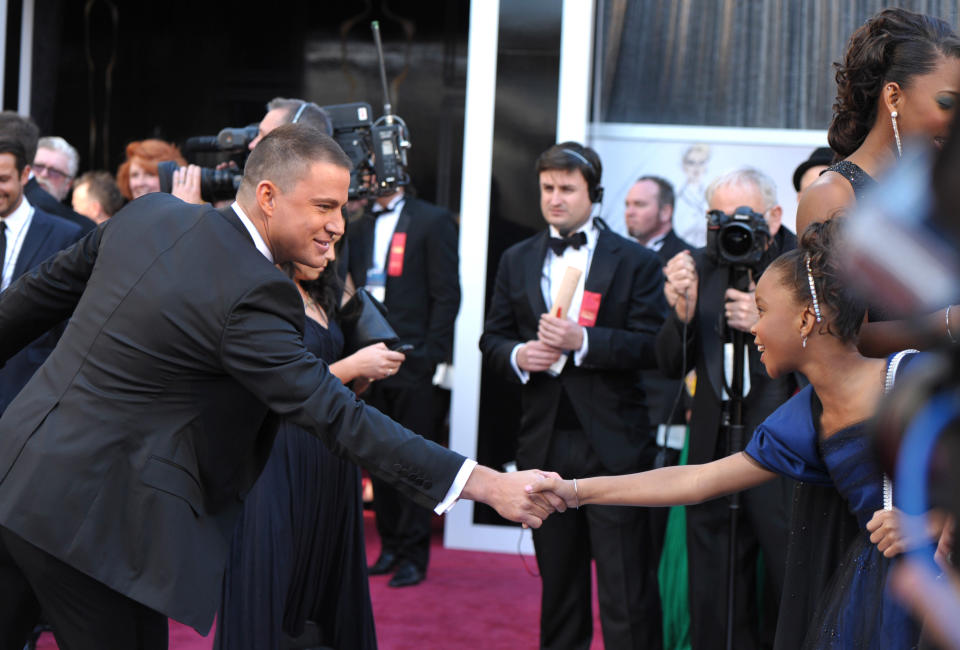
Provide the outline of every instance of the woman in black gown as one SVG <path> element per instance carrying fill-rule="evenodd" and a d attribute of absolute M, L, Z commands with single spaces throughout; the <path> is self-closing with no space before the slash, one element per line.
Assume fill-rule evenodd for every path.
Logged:
<path fill-rule="evenodd" d="M 316 623 L 323 647 L 363 650 L 377 648 L 365 557 L 360 472 L 355 465 L 332 454 L 316 437 L 291 423 L 281 422 L 267 465 L 247 498 L 232 541 L 214 647 L 220 650 L 273 650 L 285 647 L 284 636 L 294 638 L 303 634 L 306 620 Z M 378 343 L 340 360 L 344 337 L 337 323 L 337 298 L 339 293 L 332 252 L 326 270 L 293 265 L 285 269 L 299 288 L 305 307 L 304 346 L 330 365 L 330 371 L 343 381 L 379 379 L 395 373 L 405 356 Z"/>

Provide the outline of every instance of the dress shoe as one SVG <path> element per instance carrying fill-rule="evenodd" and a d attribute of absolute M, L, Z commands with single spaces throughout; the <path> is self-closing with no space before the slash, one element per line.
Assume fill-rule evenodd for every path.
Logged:
<path fill-rule="evenodd" d="M 411 586 L 421 583 L 425 578 L 425 573 L 409 561 L 404 561 L 399 564 L 394 575 L 388 583 L 389 587 L 402 587 Z"/>
<path fill-rule="evenodd" d="M 398 559 L 395 553 L 387 551 L 383 551 L 374 564 L 368 567 L 368 573 L 371 575 L 382 575 L 391 572 L 397 564 Z"/>

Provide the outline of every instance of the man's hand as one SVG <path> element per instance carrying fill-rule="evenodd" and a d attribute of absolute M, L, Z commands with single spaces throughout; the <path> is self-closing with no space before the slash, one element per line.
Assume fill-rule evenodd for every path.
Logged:
<path fill-rule="evenodd" d="M 756 284 L 751 281 L 748 292 L 743 292 L 729 287 L 725 292 L 725 317 L 729 327 L 749 333 L 751 329 L 760 317 L 756 306 L 755 295 Z"/>
<path fill-rule="evenodd" d="M 539 528 L 545 518 L 555 511 L 563 511 L 566 507 L 563 500 L 551 494 L 527 494 L 526 487 L 540 480 L 545 476 L 551 477 L 555 475 L 532 470 L 517 472 L 501 473 L 478 464 L 471 473 L 460 497 L 485 503 L 494 508 L 501 516 L 512 521 L 519 522 L 531 528 Z"/>
<path fill-rule="evenodd" d="M 520 347 L 517 354 L 517 364 L 521 370 L 528 372 L 539 372 L 546 371 L 559 359 L 562 354 L 562 350 L 546 344 L 538 340 L 532 340 Z"/>
<path fill-rule="evenodd" d="M 692 320 L 695 310 L 698 294 L 698 274 L 691 254 L 687 251 L 682 251 L 671 258 L 664 269 L 666 280 L 664 287 L 665 297 L 669 306 L 674 309 L 681 322 L 688 323 Z"/>
<path fill-rule="evenodd" d="M 201 183 L 201 167 L 192 164 L 186 167 L 180 167 L 173 172 L 172 186 L 171 194 L 188 203 L 203 204 L 200 187 Z"/>
<path fill-rule="evenodd" d="M 582 347 L 584 334 L 582 326 L 575 322 L 565 318 L 558 318 L 548 314 L 542 314 L 539 321 L 538 334 L 538 340 L 549 346 L 562 350 L 578 350 Z"/>

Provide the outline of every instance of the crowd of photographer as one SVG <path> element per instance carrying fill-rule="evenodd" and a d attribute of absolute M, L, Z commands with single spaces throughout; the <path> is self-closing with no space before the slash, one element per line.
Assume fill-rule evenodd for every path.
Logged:
<path fill-rule="evenodd" d="M 534 163 L 546 229 L 508 249 L 501 258 L 479 347 L 485 364 L 522 394 L 522 414 L 515 428 L 518 469 L 551 471 L 527 491 L 557 499 L 558 509 L 532 534 L 543 589 L 539 636 L 543 648 L 588 648 L 592 640 L 591 571 L 595 565 L 603 639 L 608 648 L 915 648 L 936 641 L 959 648 L 952 540 L 956 503 L 950 471 L 942 468 L 933 489 L 924 481 L 927 468 L 903 464 L 922 438 L 928 464 L 939 433 L 957 418 L 954 346 L 960 335 L 950 303 L 960 297 L 955 276 L 945 279 L 944 300 L 909 300 L 909 287 L 881 288 L 863 276 L 883 271 L 894 277 L 898 242 L 848 237 L 849 225 L 874 218 L 879 203 L 897 204 L 905 189 L 885 174 L 907 166 L 909 149 L 940 149 L 932 165 L 913 158 L 912 191 L 929 194 L 911 225 L 960 239 L 955 220 L 960 136 L 960 38 L 941 20 L 903 10 L 885 10 L 855 32 L 837 69 L 837 100 L 828 143 L 796 169 L 797 235 L 784 226 L 774 181 L 748 165 L 713 178 L 705 190 L 707 246 L 695 249 L 673 231 L 674 187 L 659 176 L 643 176 L 628 191 L 624 215 L 629 238 L 614 234 L 593 210 L 602 200 L 602 161 L 595 151 L 576 142 L 556 143 Z M 9 112 L 0 113 L 0 289 L 144 195 L 165 191 L 187 202 L 229 209 L 243 180 L 242 161 L 270 132 L 292 123 L 331 135 L 351 160 L 348 210 L 322 267 L 282 264 L 304 302 L 304 345 L 365 401 L 430 441 L 441 439 L 434 371 L 450 359 L 460 298 L 457 224 L 453 214 L 406 191 L 406 127 L 397 115 L 374 121 L 369 104 L 321 106 L 303 100 L 275 98 L 258 124 L 184 141 L 184 154 L 215 151 L 228 160 L 212 169 L 189 164 L 178 147 L 154 138 L 130 143 L 115 177 L 98 169 L 81 174 L 77 151 L 60 137 L 41 137 L 32 121 Z M 374 482 L 381 555 L 366 567 L 359 470 L 292 421 L 283 421 L 260 479 L 247 495 L 231 542 L 217 620 L 216 648 L 282 648 L 311 624 L 315 644 L 341 648 L 377 647 L 367 575 L 391 574 L 390 587 L 410 587 L 427 579 L 431 513 L 382 481 Z M 41 617 L 39 604 L 0 542 L 0 647 L 13 647 Z M 0 413 L 50 354 L 63 327 L 32 343 L 0 368 Z M 919 236 L 909 259 L 931 270 L 960 268 L 956 255 L 917 252 L 930 240 Z M 664 507 L 683 505 L 686 531 L 668 525 Z M 690 572 L 672 580 L 662 566 L 676 561 L 678 547 Z M 680 612 L 666 598 L 676 589 L 689 593 Z M 419 486 L 431 481 L 414 467 L 407 472 Z"/>

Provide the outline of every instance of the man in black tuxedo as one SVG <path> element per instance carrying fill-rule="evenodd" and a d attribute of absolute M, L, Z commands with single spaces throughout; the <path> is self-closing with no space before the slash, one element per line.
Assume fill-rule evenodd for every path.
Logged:
<path fill-rule="evenodd" d="M 458 243 L 457 227 L 449 211 L 409 195 L 401 187 L 394 194 L 378 198 L 367 212 L 349 227 L 349 271 L 356 286 L 365 288 L 388 307 L 387 317 L 402 343 L 412 346 L 396 376 L 373 383 L 365 400 L 403 425 L 432 440 L 437 440 L 435 392 L 432 381 L 437 365 L 451 358 L 454 326 L 460 302 Z M 377 530 L 382 541 L 381 555 L 369 569 L 373 575 L 395 572 L 388 584 L 394 587 L 412 586 L 425 579 L 429 556 L 431 512 L 403 496 L 383 480 L 373 478 Z"/>
<path fill-rule="evenodd" d="M 0 290 L 4 290 L 14 280 L 38 265 L 47 258 L 77 241 L 82 236 L 79 228 L 33 207 L 22 194 L 29 172 L 25 151 L 19 141 L 0 135 L 0 266 L 2 270 Z M 23 634 L 29 631 L 29 621 L 34 620 L 40 608 L 27 582 L 16 572 L 9 568 L 11 563 L 0 544 L 0 583 L 4 584 L 0 592 L 0 648 L 22 647 Z M 1 414 L 55 347 L 63 326 L 57 326 L 10 358 L 0 370 L 0 412 Z"/>
<path fill-rule="evenodd" d="M 751 282 L 749 292 L 732 288 L 732 267 L 722 264 L 705 249 L 677 254 L 667 263 L 665 293 L 672 310 L 657 337 L 657 360 L 664 375 L 678 379 L 695 367 L 698 380 L 692 406 L 688 460 L 690 464 L 706 463 L 731 453 L 725 423 L 729 419 L 724 362 L 731 365 L 734 353 L 730 332 L 733 327 L 747 333 L 758 317 Z M 737 542 L 737 581 L 734 647 L 747 649 L 769 646 L 774 631 L 780 591 L 783 584 L 792 481 L 779 479 L 742 493 Z M 724 647 L 726 628 L 730 500 L 723 498 L 686 508 L 691 628 L 691 644 L 696 650 Z M 731 214 L 742 205 L 764 216 L 773 237 L 760 268 L 779 255 L 796 247 L 796 237 L 782 223 L 774 182 L 758 170 L 743 168 L 717 178 L 706 190 L 709 209 Z M 772 380 L 767 374 L 747 336 L 743 418 L 746 435 L 745 446 L 757 425 L 794 393 L 798 385 L 792 376 Z M 761 626 L 757 624 L 757 555 L 762 548 L 766 573 L 764 619 Z"/>
<path fill-rule="evenodd" d="M 279 415 L 313 432 L 334 450 L 389 480 L 416 502 L 443 512 L 458 496 L 488 501 L 506 516 L 538 527 L 552 505 L 528 500 L 523 488 L 537 476 L 499 474 L 419 437 L 359 401 L 302 345 L 303 305 L 296 288 L 275 265 L 289 260 L 316 267 L 344 229 L 341 209 L 347 198 L 350 162 L 332 139 L 308 127 L 287 125 L 266 136 L 249 158 L 235 204 L 222 210 L 187 204 L 167 194 L 153 193 L 133 202 L 76 244 L 22 277 L 0 296 L 0 359 L 7 359 L 35 336 L 71 316 L 57 347 L 0 419 L 0 541 L 32 586 L 63 648 L 166 648 L 166 615 L 207 632 L 218 606 L 223 568 L 236 517 L 270 450 Z"/>
<path fill-rule="evenodd" d="M 28 180 L 23 187 L 23 192 L 29 202 L 35 207 L 79 226 L 84 233 L 88 232 L 94 228 L 96 224 L 91 220 L 77 213 L 54 197 L 42 187 L 31 172 Z M 39 138 L 39 128 L 31 119 L 20 115 L 12 111 L 1 111 L 0 116 L 0 135 L 18 140 L 25 150 L 28 163 L 32 163 L 36 155 Z"/>
<path fill-rule="evenodd" d="M 626 195 L 624 218 L 628 233 L 641 244 L 656 253 L 664 266 L 678 253 L 685 250 L 692 251 L 694 247 L 677 235 L 673 228 L 673 215 L 675 207 L 675 191 L 670 182 L 658 176 L 643 176 L 636 181 Z M 664 424 L 684 427 L 685 400 L 676 401 L 682 387 L 679 381 L 666 379 L 657 369 L 643 373 L 650 397 L 652 420 L 655 426 Z M 660 444 L 674 444 L 672 456 L 677 455 L 677 449 L 683 446 L 678 436 L 671 436 L 667 429 L 658 434 Z"/>
<path fill-rule="evenodd" d="M 543 467 L 574 477 L 635 472 L 650 468 L 653 450 L 645 398 L 638 371 L 655 366 L 654 339 L 665 314 L 660 263 L 655 254 L 609 230 L 599 218 L 591 219 L 592 204 L 601 201 L 601 161 L 594 151 L 577 143 L 567 142 L 552 146 L 537 159 L 542 213 L 550 228 L 509 248 L 500 259 L 494 292 L 480 344 L 484 358 L 503 378 L 521 383 L 522 414 L 518 436 L 517 464 L 522 468 Z M 656 579 L 645 559 L 649 544 L 648 509 L 589 506 L 552 517 L 533 537 L 542 582 L 541 648 L 589 648 L 592 634 L 591 589 L 591 558 L 596 561 L 601 620 L 605 645 L 610 648 L 656 648 L 660 646 L 660 610 Z M 558 318 L 550 315 L 567 268 L 573 266 L 582 271 L 569 311 Z"/>

